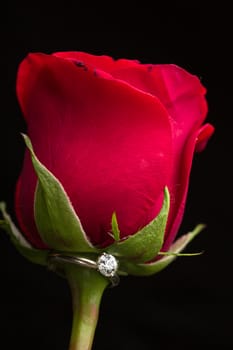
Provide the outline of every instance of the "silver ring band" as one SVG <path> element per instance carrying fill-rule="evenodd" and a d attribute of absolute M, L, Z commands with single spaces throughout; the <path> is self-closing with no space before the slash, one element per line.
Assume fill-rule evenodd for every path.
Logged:
<path fill-rule="evenodd" d="M 84 257 L 74 256 L 67 255 L 62 253 L 50 253 L 48 259 L 48 267 L 52 270 L 54 270 L 54 267 L 53 262 L 57 262 L 61 261 L 63 262 L 75 264 L 80 266 L 89 268 L 97 270 L 100 274 L 109 279 L 112 285 L 113 286 L 114 286 L 118 285 L 120 280 L 118 274 L 117 276 L 118 263 L 114 256 L 110 254 L 106 253 L 102 253 L 98 258 L 97 261 L 92 260 Z"/>

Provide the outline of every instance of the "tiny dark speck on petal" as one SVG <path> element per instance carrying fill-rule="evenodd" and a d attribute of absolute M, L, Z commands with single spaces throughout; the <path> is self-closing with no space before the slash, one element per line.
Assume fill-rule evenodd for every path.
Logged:
<path fill-rule="evenodd" d="M 149 71 L 150 73 L 153 69 L 153 66 L 151 65 L 147 66 L 148 73 Z"/>
<path fill-rule="evenodd" d="M 94 71 L 94 76 L 97 77 L 98 75 L 98 74 L 95 68 Z"/>
<path fill-rule="evenodd" d="M 87 66 L 81 61 L 75 60 L 73 61 L 76 66 L 82 68 L 86 71 L 88 70 Z"/>
<path fill-rule="evenodd" d="M 80 67 L 84 67 L 85 66 L 83 62 L 81 61 L 75 60 L 73 61 L 76 66 Z"/>

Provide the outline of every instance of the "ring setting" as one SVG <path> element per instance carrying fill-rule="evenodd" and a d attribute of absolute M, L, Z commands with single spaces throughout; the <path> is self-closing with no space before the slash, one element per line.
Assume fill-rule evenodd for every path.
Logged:
<path fill-rule="evenodd" d="M 97 269 L 103 276 L 108 277 L 112 277 L 116 274 L 118 267 L 118 263 L 116 259 L 113 255 L 105 253 L 102 253 L 98 258 L 96 264 L 97 262 Z"/>
<path fill-rule="evenodd" d="M 70 255 L 63 253 L 49 253 L 48 266 L 51 270 L 54 270 L 54 262 L 65 262 L 70 263 L 89 268 L 97 270 L 100 274 L 109 279 L 112 285 L 115 286 L 119 284 L 119 277 L 117 273 L 119 265 L 117 259 L 113 255 L 103 252 L 97 259 L 96 261 L 85 257 Z"/>

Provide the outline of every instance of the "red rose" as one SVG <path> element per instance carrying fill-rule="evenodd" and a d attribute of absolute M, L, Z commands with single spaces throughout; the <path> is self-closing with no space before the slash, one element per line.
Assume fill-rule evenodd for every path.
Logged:
<path fill-rule="evenodd" d="M 116 61 L 106 56 L 96 56 L 80 52 L 63 52 L 50 55 L 38 53 L 30 54 L 24 59 L 19 68 L 17 83 L 17 93 L 20 105 L 26 121 L 29 135 L 38 158 L 55 176 L 62 184 L 66 191 L 88 237 L 94 245 L 105 247 L 113 241 L 110 235 L 112 213 L 116 212 L 122 238 L 133 234 L 157 216 L 161 208 L 165 186 L 168 186 L 171 198 L 169 216 L 166 228 L 164 250 L 168 248 L 174 239 L 183 216 L 193 155 L 195 150 L 202 151 L 214 129 L 210 124 L 202 125 L 207 113 L 207 106 L 204 88 L 197 77 L 177 66 L 168 64 L 160 65 L 141 64 L 137 61 L 122 59 Z M 37 248 L 47 248 L 37 230 L 34 217 L 34 200 L 37 178 L 27 149 L 22 171 L 18 181 L 16 195 L 16 209 L 18 221 L 27 239 Z"/>

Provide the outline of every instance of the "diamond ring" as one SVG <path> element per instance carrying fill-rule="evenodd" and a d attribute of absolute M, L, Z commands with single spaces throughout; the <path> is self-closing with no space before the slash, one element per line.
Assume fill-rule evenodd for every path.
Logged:
<path fill-rule="evenodd" d="M 57 261 L 61 261 L 69 263 L 76 264 L 80 266 L 91 268 L 96 270 L 103 276 L 108 278 L 111 282 L 112 286 L 115 286 L 119 284 L 119 277 L 117 274 L 118 266 L 118 262 L 114 256 L 105 252 L 100 255 L 96 261 L 92 260 L 88 258 L 76 256 L 72 256 L 61 253 L 50 253 L 49 256 L 48 265 L 51 270 L 53 270 L 54 269 L 53 262 Z"/>

